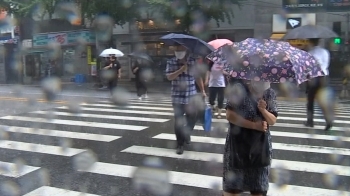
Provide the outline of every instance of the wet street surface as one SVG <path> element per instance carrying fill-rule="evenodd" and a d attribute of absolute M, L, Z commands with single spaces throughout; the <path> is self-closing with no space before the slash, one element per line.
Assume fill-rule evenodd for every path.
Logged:
<path fill-rule="evenodd" d="M 175 136 L 173 132 L 173 113 L 170 98 L 160 95 L 150 95 L 150 98 L 143 101 L 132 98 L 127 106 L 117 106 L 107 99 L 108 93 L 96 95 L 84 94 L 69 98 L 62 95 L 58 101 L 50 103 L 37 101 L 32 103 L 27 101 L 11 99 L 11 95 L 2 93 L 0 100 L 1 109 L 0 126 L 0 179 L 3 184 L 0 195 L 16 195 L 16 190 L 20 190 L 20 195 L 30 196 L 39 195 L 78 195 L 83 192 L 87 195 L 116 195 L 121 196 L 144 195 L 136 190 L 139 185 L 154 189 L 153 195 L 172 192 L 174 196 L 189 196 L 193 195 L 210 196 L 221 196 L 222 164 L 227 125 L 225 118 L 213 120 L 213 128 L 211 132 L 205 132 L 199 123 L 192 134 L 191 144 L 186 145 L 184 155 L 176 155 L 175 150 Z M 350 136 L 348 127 L 350 123 L 350 105 L 338 104 L 336 125 L 329 134 L 324 132 L 324 122 L 320 109 L 315 110 L 315 128 L 305 128 L 302 124 L 306 118 L 304 102 L 295 102 L 279 101 L 279 114 L 278 123 L 271 128 L 274 156 L 270 178 L 271 185 L 268 195 L 279 196 L 305 195 L 312 196 L 327 196 L 341 194 L 340 190 L 344 190 L 344 195 L 350 195 Z M 38 95 L 33 95 L 33 99 L 38 100 Z"/>

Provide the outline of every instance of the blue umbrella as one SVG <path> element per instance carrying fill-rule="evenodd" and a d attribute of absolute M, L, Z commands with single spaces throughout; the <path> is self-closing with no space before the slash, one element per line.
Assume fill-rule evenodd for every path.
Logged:
<path fill-rule="evenodd" d="M 188 35 L 183 34 L 179 34 L 171 33 L 159 38 L 167 45 L 175 45 L 179 44 L 185 47 L 191 51 L 192 53 L 203 56 L 206 56 L 215 50 L 213 47 L 204 41 L 196 37 Z"/>

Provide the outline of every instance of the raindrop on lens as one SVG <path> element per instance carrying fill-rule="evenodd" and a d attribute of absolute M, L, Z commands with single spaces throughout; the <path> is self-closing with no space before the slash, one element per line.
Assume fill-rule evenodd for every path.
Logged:
<path fill-rule="evenodd" d="M 116 88 L 112 91 L 112 100 L 114 104 L 119 105 L 127 105 L 129 98 L 130 100 L 131 95 L 128 91 L 123 88 L 118 87 Z"/>
<path fill-rule="evenodd" d="M 4 181 L 6 182 L 2 182 L 0 186 L 0 191 L 1 189 L 0 195 L 3 196 L 19 196 L 20 194 L 20 190 L 19 186 L 15 183 L 11 181 Z"/>
<path fill-rule="evenodd" d="M 323 180 L 326 185 L 333 189 L 334 187 L 335 189 L 337 185 L 338 187 L 339 181 L 340 180 L 338 175 L 332 171 L 324 174 L 323 175 Z"/>
<path fill-rule="evenodd" d="M 48 101 L 52 101 L 56 98 L 57 94 L 61 91 L 61 82 L 59 78 L 53 77 L 51 78 L 50 78 L 43 80 L 42 85 L 42 89 L 46 100 L 47 99 Z"/>
<path fill-rule="evenodd" d="M 60 141 L 60 145 L 62 149 L 62 152 L 65 152 L 63 153 L 67 152 L 70 147 L 72 147 L 72 140 L 71 140 L 67 138 L 61 138 Z"/>
<path fill-rule="evenodd" d="M 170 179 L 170 175 L 168 171 L 164 169 L 163 163 L 162 162 L 159 158 L 153 157 L 149 157 L 145 159 L 143 166 L 140 167 L 136 169 L 133 175 L 133 184 L 136 190 L 147 193 L 157 196 L 167 196 L 171 195 L 172 191 L 172 186 L 169 181 Z"/>
<path fill-rule="evenodd" d="M 45 186 L 49 185 L 50 183 L 50 176 L 49 171 L 45 168 L 41 168 L 39 174 L 38 173 L 38 178 L 40 185 Z"/>
<path fill-rule="evenodd" d="M 17 173 L 18 174 L 22 173 L 23 170 L 25 165 L 25 161 L 21 158 L 16 158 L 14 161 L 15 166 L 15 170 Z"/>
<path fill-rule="evenodd" d="M 77 104 L 77 103 L 70 102 L 68 106 L 68 111 L 71 113 L 77 114 L 81 113 L 82 107 L 81 109 L 81 104 Z"/>
<path fill-rule="evenodd" d="M 90 150 L 85 152 L 84 152 L 75 156 L 73 160 L 73 162 L 75 170 L 80 171 L 86 171 L 90 169 L 94 164 L 95 163 L 97 162 L 97 158 L 95 154 Z"/>
<path fill-rule="evenodd" d="M 289 171 L 281 167 L 277 167 L 271 170 L 273 171 L 271 172 L 272 176 L 272 182 L 276 184 L 279 188 L 283 188 L 290 183 L 291 177 L 291 175 Z"/>
<path fill-rule="evenodd" d="M 6 128 L 5 127 L 1 127 L 0 130 L 0 140 L 8 140 L 9 138 L 8 132 Z"/>

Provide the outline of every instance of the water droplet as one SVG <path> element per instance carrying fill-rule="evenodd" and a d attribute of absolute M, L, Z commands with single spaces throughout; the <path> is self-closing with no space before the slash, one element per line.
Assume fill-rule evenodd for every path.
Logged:
<path fill-rule="evenodd" d="M 291 179 L 291 175 L 289 171 L 282 166 L 278 166 L 273 169 L 272 169 L 271 173 L 272 178 L 272 182 L 276 184 L 277 187 L 282 188 L 283 188 L 289 184 Z"/>
<path fill-rule="evenodd" d="M 323 180 L 326 185 L 333 189 L 337 187 L 335 186 L 338 186 L 339 182 L 339 177 L 334 171 L 330 171 L 330 172 L 323 174 Z"/>
<path fill-rule="evenodd" d="M 41 168 L 38 175 L 38 179 L 41 186 L 45 186 L 50 185 L 50 177 L 49 170 L 45 168 Z"/>
<path fill-rule="evenodd" d="M 94 152 L 93 152 L 90 150 L 87 151 L 82 153 L 74 157 L 73 162 L 75 170 L 80 171 L 86 171 L 90 169 L 97 161 L 97 157 Z"/>
<path fill-rule="evenodd" d="M 164 169 L 164 167 L 162 162 L 159 158 L 151 157 L 147 157 L 143 163 L 144 166 L 140 167 L 136 169 L 133 175 L 133 184 L 136 190 L 154 195 L 161 196 L 167 196 L 171 194 L 172 190 L 172 183 L 171 185 L 169 181 L 170 179 L 170 175 L 168 171 Z"/>
<path fill-rule="evenodd" d="M 42 82 L 42 89 L 46 100 L 53 101 L 55 99 L 56 99 L 57 94 L 61 91 L 61 80 L 59 78 L 55 77 L 51 77 L 51 78 L 44 79 Z"/>
<path fill-rule="evenodd" d="M 118 87 L 114 89 L 112 93 L 112 100 L 114 104 L 119 105 L 127 105 L 128 101 L 132 96 L 126 89 L 119 87 Z"/>
<path fill-rule="evenodd" d="M 71 139 L 65 138 L 61 138 L 60 140 L 60 144 L 62 152 L 66 153 L 68 150 L 68 149 L 72 147 L 72 143 L 73 143 Z"/>
<path fill-rule="evenodd" d="M 0 193 L 1 193 L 0 195 L 5 196 L 19 196 L 20 194 L 20 187 L 15 183 L 11 181 L 4 181 L 6 182 L 2 182 L 0 186 Z"/>
<path fill-rule="evenodd" d="M 25 165 L 25 161 L 21 158 L 16 158 L 14 161 L 15 166 L 15 170 L 17 173 L 18 174 L 22 173 L 23 170 Z"/>

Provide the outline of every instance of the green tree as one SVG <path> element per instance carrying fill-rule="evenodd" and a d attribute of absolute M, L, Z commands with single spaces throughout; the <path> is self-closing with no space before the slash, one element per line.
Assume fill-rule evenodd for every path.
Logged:
<path fill-rule="evenodd" d="M 177 20 L 181 20 L 179 25 L 182 30 L 189 32 L 191 28 L 192 24 L 201 23 L 207 23 L 212 19 L 216 20 L 218 27 L 220 22 L 224 22 L 226 21 L 231 25 L 231 20 L 234 16 L 233 5 L 239 6 L 246 0 L 146 0 L 149 4 L 151 9 L 162 14 L 162 18 L 169 22 L 173 22 Z"/>
<path fill-rule="evenodd" d="M 42 20 L 46 15 L 50 19 L 52 19 L 54 13 L 57 5 L 60 1 L 61 0 L 29 0 L 31 1 L 23 0 L 3 0 L 0 2 L 4 5 L 13 13 L 18 17 L 26 17 L 35 15 L 38 18 Z"/>

